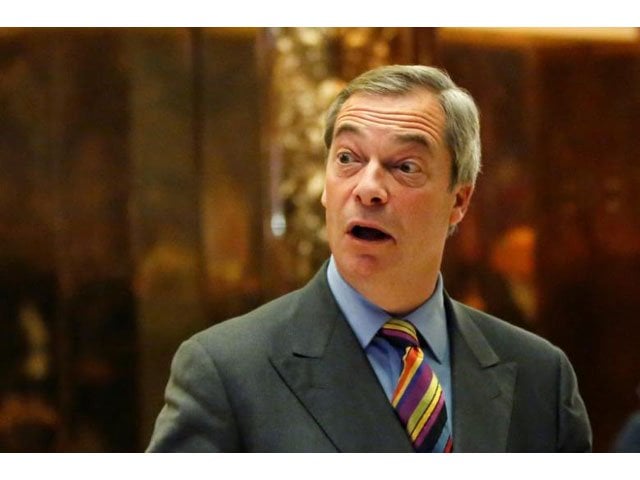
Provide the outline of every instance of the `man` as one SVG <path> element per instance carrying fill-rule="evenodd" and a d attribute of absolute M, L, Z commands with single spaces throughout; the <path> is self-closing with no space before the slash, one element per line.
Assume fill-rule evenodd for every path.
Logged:
<path fill-rule="evenodd" d="M 325 135 L 328 152 L 323 202 L 332 257 L 306 286 L 241 317 L 218 324 L 186 341 L 176 353 L 166 394 L 166 405 L 159 414 L 149 451 L 427 451 L 431 452 L 590 451 L 591 430 L 572 368 L 563 353 L 545 340 L 449 299 L 444 289 L 440 268 L 446 239 L 467 212 L 480 164 L 478 112 L 472 99 L 438 69 L 422 66 L 387 66 L 370 71 L 351 82 L 330 107 Z"/>
<path fill-rule="evenodd" d="M 613 448 L 613 452 L 622 453 L 640 453 L 640 407 L 632 413 L 625 422 L 615 438 Z M 636 392 L 640 397 L 640 385 L 636 388 Z"/>

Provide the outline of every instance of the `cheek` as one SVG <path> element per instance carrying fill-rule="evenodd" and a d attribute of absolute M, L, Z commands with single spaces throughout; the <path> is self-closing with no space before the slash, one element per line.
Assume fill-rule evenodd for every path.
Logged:
<path fill-rule="evenodd" d="M 411 226 L 410 228 L 415 229 L 417 234 L 422 231 L 426 234 L 430 233 L 433 234 L 434 230 L 447 230 L 449 225 L 450 216 L 452 215 L 453 205 L 453 198 L 446 197 L 441 195 L 425 195 L 424 194 L 407 197 L 402 201 L 409 215 Z"/>
<path fill-rule="evenodd" d="M 334 185 L 327 181 L 321 198 L 321 202 L 325 209 L 325 217 L 328 224 L 332 222 L 336 217 L 337 213 L 339 209 L 337 205 L 337 192 Z"/>
<path fill-rule="evenodd" d="M 341 198 L 343 195 L 344 185 L 331 177 L 328 177 L 326 181 L 321 199 L 322 204 L 325 208 L 329 209 L 334 208 L 338 208 L 339 203 L 341 202 Z"/>

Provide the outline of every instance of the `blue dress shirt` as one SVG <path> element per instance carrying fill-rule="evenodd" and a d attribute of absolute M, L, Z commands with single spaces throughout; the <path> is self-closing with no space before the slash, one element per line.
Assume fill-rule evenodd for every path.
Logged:
<path fill-rule="evenodd" d="M 364 350 L 382 387 L 390 401 L 402 368 L 402 352 L 377 334 L 381 327 L 391 318 L 390 314 L 368 301 L 343 279 L 337 269 L 332 255 L 327 272 L 328 283 L 333 295 Z M 415 310 L 403 318 L 414 325 L 428 345 L 423 349 L 426 360 L 438 378 L 443 389 L 447 411 L 449 432 L 453 432 L 453 403 L 450 361 L 450 353 L 443 293 L 442 278 L 440 274 L 435 290 L 429 299 Z"/>

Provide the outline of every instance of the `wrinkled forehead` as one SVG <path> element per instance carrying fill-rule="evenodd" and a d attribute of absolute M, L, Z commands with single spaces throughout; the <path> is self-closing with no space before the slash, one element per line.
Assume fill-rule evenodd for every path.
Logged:
<path fill-rule="evenodd" d="M 348 125 L 379 127 L 391 127 L 402 130 L 413 131 L 420 131 L 441 139 L 445 121 L 445 114 L 437 95 L 426 89 L 420 89 L 401 94 L 386 95 L 358 92 L 348 98 L 338 113 L 334 131 L 334 136 L 338 135 Z"/>

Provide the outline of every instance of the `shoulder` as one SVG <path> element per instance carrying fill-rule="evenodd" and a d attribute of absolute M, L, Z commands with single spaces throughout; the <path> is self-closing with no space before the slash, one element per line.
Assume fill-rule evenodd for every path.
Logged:
<path fill-rule="evenodd" d="M 287 330 L 287 325 L 295 316 L 295 312 L 300 301 L 301 291 L 297 290 L 269 302 L 243 315 L 225 320 L 195 334 L 184 343 L 187 345 L 196 344 L 212 356 L 224 357 L 251 353 L 253 355 L 263 351 L 280 332 Z"/>
<path fill-rule="evenodd" d="M 490 346 L 498 357 L 504 360 L 520 360 L 524 358 L 529 359 L 534 362 L 544 362 L 564 360 L 564 354 L 561 350 L 546 339 L 521 327 L 516 326 L 496 317 L 463 304 L 454 300 L 450 300 L 455 314 L 456 320 L 460 329 L 466 337 L 467 341 L 473 342 L 475 336 L 481 336 Z"/>
<path fill-rule="evenodd" d="M 544 338 L 455 301 L 450 302 L 454 313 L 452 321 L 457 329 L 454 340 L 462 352 L 466 343 L 482 367 L 508 365 L 515 381 L 512 392 L 513 398 L 512 423 L 524 433 L 518 437 L 525 443 L 514 443 L 511 448 L 529 450 L 531 440 L 536 438 L 542 442 L 536 445 L 534 451 L 591 451 L 591 431 L 585 405 L 579 393 L 576 375 L 568 359 L 562 350 Z M 532 414 L 536 416 L 536 422 L 531 423 Z"/>
<path fill-rule="evenodd" d="M 272 350 L 276 345 L 281 348 L 287 348 L 300 336 L 308 337 L 314 335 L 311 331 L 323 333 L 322 329 L 330 328 L 330 324 L 338 312 L 338 308 L 327 284 L 325 264 L 308 283 L 301 288 L 270 301 L 250 312 L 224 321 L 196 334 L 188 342 L 197 343 L 213 355 L 227 355 L 236 358 L 240 355 L 256 356 Z"/>
<path fill-rule="evenodd" d="M 196 334 L 188 341 L 201 343 L 207 350 L 214 346 L 222 351 L 232 347 L 236 349 L 254 349 L 258 351 L 267 347 L 274 341 L 289 341 L 300 332 L 306 332 L 318 323 L 317 318 L 323 316 L 331 316 L 336 314 L 338 307 L 329 288 L 326 277 L 327 269 L 327 262 L 311 280 L 301 288 L 277 298 L 243 315 L 226 320 Z"/>

